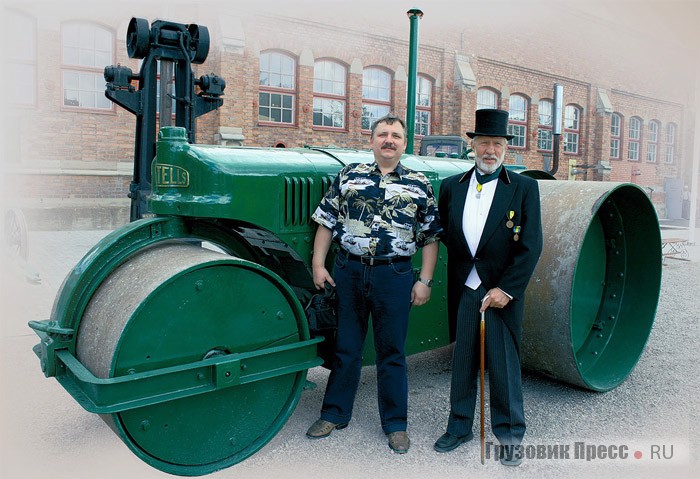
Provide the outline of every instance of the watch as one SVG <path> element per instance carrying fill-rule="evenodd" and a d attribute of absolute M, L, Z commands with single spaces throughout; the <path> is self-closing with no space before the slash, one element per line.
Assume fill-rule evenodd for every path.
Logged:
<path fill-rule="evenodd" d="M 434 281 L 431 279 L 426 280 L 422 278 L 419 277 L 418 281 L 428 287 L 432 287 Z"/>

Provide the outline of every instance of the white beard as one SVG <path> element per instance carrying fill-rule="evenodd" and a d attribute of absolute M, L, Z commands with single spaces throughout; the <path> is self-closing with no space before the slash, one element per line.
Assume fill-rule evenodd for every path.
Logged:
<path fill-rule="evenodd" d="M 480 173 L 484 175 L 488 175 L 493 173 L 500 167 L 504 160 L 504 156 L 499 158 L 497 162 L 492 166 L 488 165 L 483 162 L 482 157 L 477 157 L 475 161 L 476 162 L 476 166 L 480 172 Z"/>

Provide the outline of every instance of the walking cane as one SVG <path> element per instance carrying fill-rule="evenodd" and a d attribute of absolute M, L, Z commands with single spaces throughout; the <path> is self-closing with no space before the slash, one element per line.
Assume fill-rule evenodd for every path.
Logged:
<path fill-rule="evenodd" d="M 481 464 L 484 465 L 485 459 L 485 452 L 484 409 L 484 401 L 485 393 L 484 395 L 485 379 L 485 311 L 481 311 L 480 328 L 480 431 L 481 453 Z M 484 300 L 489 296 L 487 295 Z"/>

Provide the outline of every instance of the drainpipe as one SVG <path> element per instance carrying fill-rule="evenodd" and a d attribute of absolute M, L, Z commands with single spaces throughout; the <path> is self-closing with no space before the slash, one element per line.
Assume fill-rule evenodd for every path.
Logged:
<path fill-rule="evenodd" d="M 407 101 L 406 124 L 407 143 L 406 154 L 413 154 L 414 146 L 416 99 L 417 67 L 418 39 L 418 24 L 424 13 L 420 9 L 414 8 L 408 11 L 407 15 L 410 21 L 409 59 L 407 89 Z"/>
<path fill-rule="evenodd" d="M 554 176 L 558 169 L 559 163 L 560 141 L 562 130 L 563 96 L 563 86 L 557 83 L 554 84 L 553 105 L 553 152 L 551 169 L 548 173 Z"/>

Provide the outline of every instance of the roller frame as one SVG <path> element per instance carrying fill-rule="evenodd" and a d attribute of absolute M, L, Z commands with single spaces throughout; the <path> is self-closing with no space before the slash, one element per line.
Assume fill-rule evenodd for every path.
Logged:
<path fill-rule="evenodd" d="M 110 414 L 191 396 L 307 370 L 320 365 L 323 361 L 316 356 L 316 344 L 324 339 L 320 337 L 288 345 L 278 346 L 250 352 L 223 355 L 174 367 L 170 367 L 106 379 L 97 378 L 78 361 L 74 355 L 65 349 L 54 351 L 57 372 L 56 379 L 86 411 L 99 414 Z"/>

